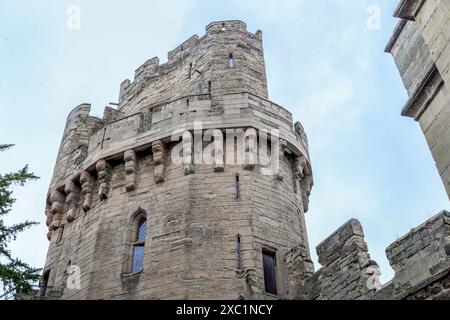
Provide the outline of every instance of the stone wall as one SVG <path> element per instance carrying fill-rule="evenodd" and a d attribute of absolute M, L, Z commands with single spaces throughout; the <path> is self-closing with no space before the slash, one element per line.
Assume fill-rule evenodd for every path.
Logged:
<path fill-rule="evenodd" d="M 367 299 L 372 296 L 376 289 L 379 282 L 379 268 L 376 262 L 370 259 L 366 242 L 364 240 L 364 234 L 360 222 L 355 219 L 351 219 L 316 247 L 317 254 L 319 258 L 319 263 L 323 266 L 312 277 L 307 280 L 305 286 L 300 289 L 299 296 L 301 299 L 324 300 L 344 300 Z"/>
<path fill-rule="evenodd" d="M 313 272 L 306 232 L 305 215 L 313 182 L 306 135 L 300 123 L 294 125 L 291 112 L 268 100 L 261 35 L 247 32 L 245 24 L 239 20 L 210 23 L 203 38 L 193 36 L 168 54 L 168 63 L 161 65 L 154 57 L 137 70 L 134 81 L 122 82 L 119 109 L 106 108 L 102 120 L 89 116 L 89 104 L 78 107 L 69 115 L 46 205 L 49 245 L 44 274 L 49 274 L 45 296 L 63 299 L 261 299 L 294 298 L 303 283 Z M 250 153 L 250 144 L 224 146 L 223 154 L 215 154 L 213 163 L 193 162 L 192 151 L 208 147 L 209 143 L 200 139 L 208 131 L 214 130 L 214 143 L 223 140 L 229 130 L 241 132 L 247 137 L 253 132 L 265 132 L 277 138 L 267 146 L 270 158 L 280 164 L 271 174 L 265 173 L 271 166 L 260 161 L 252 163 L 234 163 L 234 152 L 241 148 Z M 146 216 L 148 223 L 145 245 L 143 272 L 131 272 L 133 233 L 136 227 L 136 218 Z M 265 292 L 262 255 L 268 250 L 275 255 L 277 296 Z M 72 268 L 78 268 L 81 282 L 79 289 L 66 286 L 74 274 Z M 189 142 L 187 149 L 178 150 L 180 138 Z M 84 151 L 77 158 L 72 155 L 81 145 Z M 240 264 L 238 267 L 237 237 L 240 241 Z M 229 53 L 233 53 L 233 61 L 230 66 Z M 182 154 L 182 162 L 174 161 Z"/>
<path fill-rule="evenodd" d="M 397 240 L 386 249 L 386 255 L 395 273 L 394 278 L 382 286 L 379 281 L 381 271 L 375 261 L 371 260 L 360 223 L 356 219 L 351 219 L 320 244 L 316 248 L 320 263 L 323 267 L 304 281 L 304 285 L 300 287 L 297 299 L 330 300 L 348 300 L 363 299 L 386 300 L 419 300 L 450 299 L 450 212 L 443 211 Z"/>
<path fill-rule="evenodd" d="M 142 108 L 152 107 L 164 102 L 172 101 L 178 98 L 206 94 L 212 95 L 220 108 L 220 102 L 222 95 L 231 93 L 248 92 L 263 98 L 268 98 L 262 39 L 262 32 L 258 31 L 254 34 L 247 31 L 246 23 L 239 21 L 225 21 L 212 23 L 206 27 L 206 34 L 200 38 L 195 35 L 168 53 L 168 62 L 160 65 L 158 57 L 149 60 L 136 70 L 134 81 L 126 80 L 121 85 L 119 101 L 119 110 L 127 114 L 138 112 Z M 230 65 L 230 55 L 232 55 L 233 65 Z"/>
<path fill-rule="evenodd" d="M 402 115 L 412 117 L 419 122 L 428 144 L 450 200 L 450 97 L 449 93 L 450 85 L 450 2 L 446 0 L 401 0 L 394 16 L 402 19 L 399 23 L 385 51 L 392 53 L 406 88 L 410 97 L 402 111 Z"/>
<path fill-rule="evenodd" d="M 449 288 L 448 277 L 450 270 L 450 212 L 443 211 L 408 233 L 390 245 L 386 250 L 387 257 L 391 265 L 395 272 L 395 276 L 389 285 L 381 290 L 377 294 L 377 298 L 402 299 L 424 299 L 443 298 L 450 299 L 450 292 Z"/>

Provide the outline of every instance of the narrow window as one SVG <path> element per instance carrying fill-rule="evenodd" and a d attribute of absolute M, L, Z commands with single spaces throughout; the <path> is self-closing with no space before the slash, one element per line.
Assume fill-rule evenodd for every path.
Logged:
<path fill-rule="evenodd" d="M 50 273 L 50 270 L 48 270 L 44 272 L 41 284 L 40 285 L 40 296 L 45 296 L 46 294 L 46 290 L 47 290 Z"/>
<path fill-rule="evenodd" d="M 63 237 L 64 230 L 64 226 L 60 228 L 59 227 L 58 234 L 57 243 L 60 243 L 62 241 Z"/>
<path fill-rule="evenodd" d="M 189 79 L 191 79 L 192 75 L 193 64 L 192 61 L 189 65 Z"/>
<path fill-rule="evenodd" d="M 235 192 L 235 198 L 236 200 L 240 200 L 241 196 L 240 187 L 239 175 L 237 173 L 235 180 L 236 179 L 235 184 L 236 192 L 235 190 L 236 194 Z"/>
<path fill-rule="evenodd" d="M 72 264 L 71 260 L 69 260 L 66 266 L 66 268 L 64 272 L 66 274 L 68 274 Z"/>
<path fill-rule="evenodd" d="M 136 232 L 135 241 L 132 243 L 133 249 L 132 272 L 135 273 L 143 271 L 144 260 L 144 256 L 145 242 L 147 226 L 147 220 L 144 218 L 140 218 L 136 228 Z"/>
<path fill-rule="evenodd" d="M 266 251 L 263 251 L 263 262 L 264 276 L 265 292 L 272 294 L 277 295 L 276 278 L 276 264 L 275 253 Z"/>
<path fill-rule="evenodd" d="M 208 92 L 211 93 L 211 89 L 212 85 L 211 81 L 208 81 Z"/>
<path fill-rule="evenodd" d="M 190 103 L 190 101 L 188 98 L 186 101 L 187 106 L 189 107 Z"/>
<path fill-rule="evenodd" d="M 239 234 L 237 237 L 236 245 L 237 263 L 237 268 L 238 270 L 242 270 L 243 268 L 242 257 L 241 242 L 241 238 Z"/>
<path fill-rule="evenodd" d="M 229 68 L 234 68 L 235 66 L 235 61 L 233 53 L 230 53 L 229 55 L 228 62 Z"/>

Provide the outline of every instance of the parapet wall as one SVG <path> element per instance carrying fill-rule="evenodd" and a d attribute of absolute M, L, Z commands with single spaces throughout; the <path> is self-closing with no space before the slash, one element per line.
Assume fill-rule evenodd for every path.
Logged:
<path fill-rule="evenodd" d="M 63 135 L 58 153 L 50 186 L 50 190 L 57 184 L 64 180 L 69 175 L 74 171 L 79 170 L 88 153 L 88 148 L 91 137 L 97 131 L 106 124 L 106 118 L 102 119 L 95 117 L 89 115 L 91 108 L 91 104 L 81 104 L 71 111 L 67 118 Z M 105 116 L 109 117 L 107 112 L 105 109 Z"/>
<path fill-rule="evenodd" d="M 450 285 L 449 281 L 450 261 L 450 212 L 443 211 L 421 225 L 413 229 L 408 233 L 390 245 L 386 250 L 387 257 L 392 267 L 395 271 L 395 275 L 390 286 L 388 297 L 391 299 L 397 299 L 418 298 L 425 299 L 450 298 Z M 383 289 L 377 296 L 382 297 L 386 295 Z"/>
<path fill-rule="evenodd" d="M 119 101 L 119 110 L 126 114 L 131 114 L 146 108 L 185 96 L 208 94 L 212 96 L 215 108 L 221 108 L 221 96 L 225 94 L 247 92 L 265 99 L 268 98 L 262 40 L 262 34 L 259 30 L 256 34 L 248 32 L 245 22 L 232 20 L 234 21 L 220 21 L 209 24 L 206 28 L 206 34 L 200 38 L 196 34 L 169 52 L 167 63 L 160 64 L 157 57 L 150 59 L 137 69 L 135 73 L 134 81 L 126 80 L 121 85 Z"/>
<path fill-rule="evenodd" d="M 305 286 L 300 289 L 299 298 L 303 299 L 324 300 L 336 299 L 341 300 L 367 299 L 382 300 L 397 300 L 450 299 L 450 212 L 442 211 L 391 244 L 386 250 L 386 255 L 395 273 L 394 278 L 383 286 L 379 282 L 380 271 L 376 262 L 370 259 L 361 224 L 355 219 L 350 220 L 317 246 L 316 250 L 322 268 L 305 281 Z"/>
<path fill-rule="evenodd" d="M 355 219 L 351 219 L 315 248 L 319 258 L 319 263 L 323 266 L 311 278 L 307 280 L 305 287 L 300 295 L 302 299 L 323 300 L 345 300 L 366 299 L 374 293 L 378 282 L 379 270 L 377 263 L 370 259 L 366 242 L 364 240 L 364 234 L 360 222 Z"/>

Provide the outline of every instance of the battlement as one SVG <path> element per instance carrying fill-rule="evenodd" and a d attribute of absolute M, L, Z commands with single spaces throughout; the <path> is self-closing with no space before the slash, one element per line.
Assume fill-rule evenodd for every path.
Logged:
<path fill-rule="evenodd" d="M 168 62 L 169 64 L 175 62 L 176 62 L 177 58 L 181 58 L 199 45 L 199 36 L 197 35 L 193 35 L 173 50 L 169 51 L 167 56 L 168 58 Z"/>
<path fill-rule="evenodd" d="M 398 295 L 403 294 L 415 286 L 428 279 L 431 279 L 442 272 L 447 272 L 450 267 L 450 213 L 446 211 L 442 211 L 391 244 L 386 250 L 387 257 L 392 267 L 395 271 L 394 285 Z"/>
<path fill-rule="evenodd" d="M 255 34 L 247 31 L 247 27 L 244 22 L 236 20 L 213 22 L 206 27 L 206 33 L 201 38 L 197 35 L 193 35 L 168 53 L 168 61 L 162 65 L 157 57 L 148 60 L 136 70 L 133 81 L 127 80 L 123 81 L 120 88 L 119 103 L 119 110 L 127 114 L 139 111 L 140 109 L 184 96 L 204 94 L 220 95 L 245 91 L 265 99 L 268 98 L 265 68 L 262 43 L 262 32 L 258 30 Z"/>
<path fill-rule="evenodd" d="M 317 254 L 322 268 L 319 270 L 307 280 L 303 289 L 303 298 L 325 300 L 336 299 L 365 299 L 371 296 L 375 291 L 380 273 L 379 268 L 376 262 L 370 259 L 366 242 L 364 240 L 364 233 L 361 225 L 359 221 L 355 219 L 350 219 L 316 247 Z"/>
<path fill-rule="evenodd" d="M 367 246 L 363 240 L 364 238 L 364 234 L 361 225 L 359 221 L 355 219 L 351 219 L 318 245 L 316 249 L 320 264 L 324 266 L 330 265 L 335 260 L 342 257 L 342 251 L 349 249 L 345 246 L 351 242 L 359 246 L 362 250 L 367 250 Z"/>
<path fill-rule="evenodd" d="M 214 33 L 230 31 L 234 31 L 247 32 L 247 26 L 245 22 L 238 20 L 226 20 L 224 21 L 216 21 L 209 24 L 205 27 L 206 32 L 209 33 Z"/>

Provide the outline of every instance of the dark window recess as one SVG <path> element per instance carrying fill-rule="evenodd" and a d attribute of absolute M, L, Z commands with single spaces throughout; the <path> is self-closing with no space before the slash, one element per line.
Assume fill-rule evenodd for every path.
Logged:
<path fill-rule="evenodd" d="M 47 289 L 49 280 L 50 272 L 50 270 L 48 270 L 44 272 L 41 284 L 40 285 L 40 296 L 45 296 L 46 294 Z"/>
<path fill-rule="evenodd" d="M 240 185 L 239 175 L 236 175 L 236 179 L 235 183 L 236 191 L 235 198 L 236 200 L 240 200 L 241 196 Z"/>
<path fill-rule="evenodd" d="M 72 264 L 71 260 L 69 260 L 66 266 L 66 268 L 64 272 L 66 274 L 70 273 L 69 272 L 70 267 L 71 269 L 71 264 Z"/>
<path fill-rule="evenodd" d="M 230 53 L 228 59 L 228 64 L 229 68 L 234 68 L 235 66 L 235 59 L 233 53 Z"/>
<path fill-rule="evenodd" d="M 241 243 L 241 238 L 238 234 L 237 239 L 236 245 L 237 263 L 237 268 L 238 270 L 242 270 L 243 268 L 242 256 Z"/>
<path fill-rule="evenodd" d="M 275 253 L 263 251 L 263 264 L 264 274 L 265 292 L 275 295 L 277 295 L 276 278 L 276 264 Z"/>
<path fill-rule="evenodd" d="M 211 89 L 212 85 L 211 81 L 208 81 L 208 92 L 211 93 Z"/>
<path fill-rule="evenodd" d="M 58 230 L 58 234 L 57 243 L 60 243 L 62 241 L 63 237 L 64 230 L 64 226 L 62 227 Z"/>
<path fill-rule="evenodd" d="M 145 218 L 141 218 L 137 225 L 135 241 L 133 243 L 133 249 L 132 272 L 135 273 L 143 271 L 144 261 L 145 242 L 147 227 L 147 221 Z"/>
<path fill-rule="evenodd" d="M 191 105 L 190 104 L 190 100 L 188 98 L 186 101 L 187 106 Z"/>

